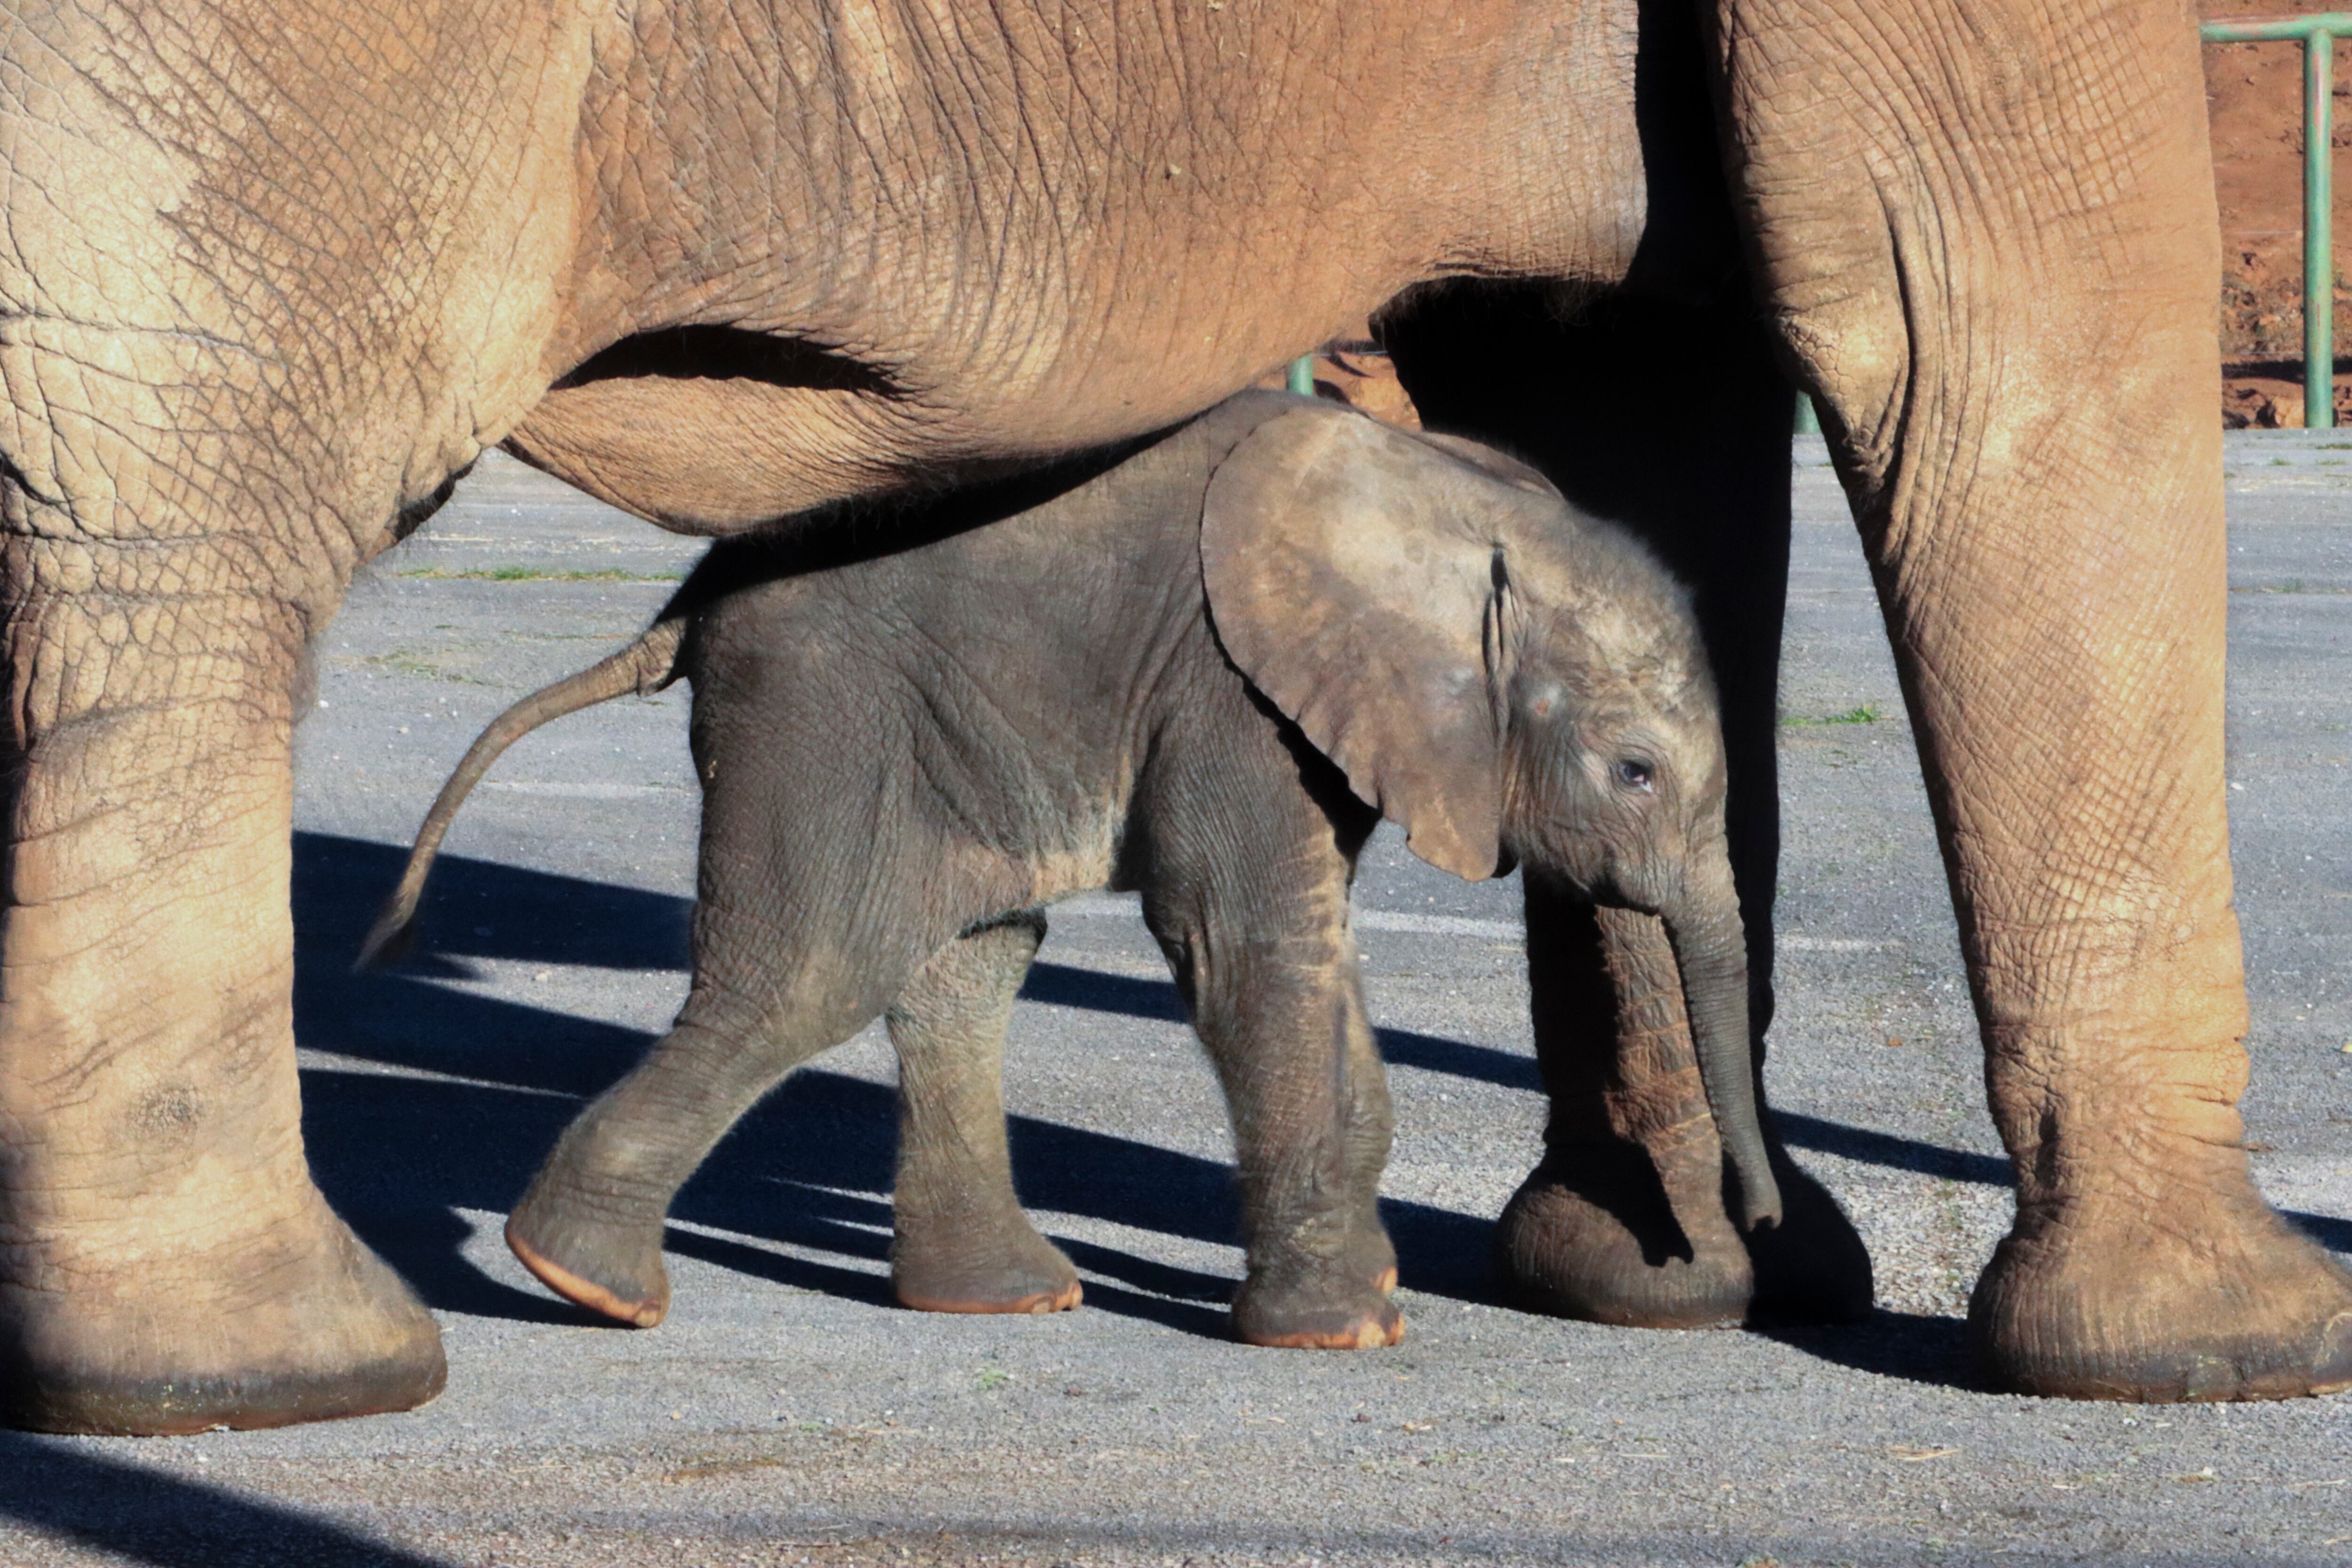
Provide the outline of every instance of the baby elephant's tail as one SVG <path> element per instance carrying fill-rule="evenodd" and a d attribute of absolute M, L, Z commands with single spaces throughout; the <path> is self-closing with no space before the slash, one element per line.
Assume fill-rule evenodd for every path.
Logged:
<path fill-rule="evenodd" d="M 407 948 L 425 881 L 449 825 L 462 803 L 493 762 L 513 742 L 548 721 L 628 693 L 649 694 L 668 685 L 678 676 L 677 660 L 686 630 L 685 616 L 659 619 L 631 645 L 586 669 L 537 690 L 505 710 L 481 732 L 442 788 L 421 827 L 400 881 L 362 944 L 357 962 L 359 968 L 377 967 L 396 961 Z"/>

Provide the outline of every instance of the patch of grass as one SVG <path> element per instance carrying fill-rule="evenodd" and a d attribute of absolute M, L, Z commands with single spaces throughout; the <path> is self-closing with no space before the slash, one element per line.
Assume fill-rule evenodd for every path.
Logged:
<path fill-rule="evenodd" d="M 481 580 L 500 582 L 540 581 L 575 583 L 604 582 L 682 582 L 683 572 L 635 573 L 614 569 L 592 571 L 553 571 L 516 564 L 484 569 L 452 571 L 437 567 L 415 569 L 397 574 L 404 578 L 429 580 Z"/>
<path fill-rule="evenodd" d="M 1864 703 L 1843 712 L 1824 716 L 1784 715 L 1780 721 L 1781 727 L 1803 727 L 1870 724 L 1879 721 L 1885 715 L 1874 704 Z"/>
<path fill-rule="evenodd" d="M 1000 1389 L 1011 1381 L 1011 1374 L 1002 1367 L 990 1366 L 982 1369 L 976 1379 L 976 1387 L 979 1392 L 990 1393 Z"/>
<path fill-rule="evenodd" d="M 391 654 L 361 656 L 360 662 L 408 676 L 468 684 L 488 685 L 491 683 L 467 673 L 447 670 L 426 659 L 406 652 L 395 652 Z"/>

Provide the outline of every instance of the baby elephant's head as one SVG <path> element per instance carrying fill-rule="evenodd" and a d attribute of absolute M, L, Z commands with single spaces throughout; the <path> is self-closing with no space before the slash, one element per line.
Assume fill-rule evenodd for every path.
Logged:
<path fill-rule="evenodd" d="M 1218 468 L 1203 507 L 1202 560 L 1212 617 L 1233 661 L 1433 865 L 1475 880 L 1518 863 L 1599 901 L 1659 916 L 1679 961 L 1699 1066 L 1751 1227 L 1780 1216 L 1752 1087 L 1745 944 L 1726 842 L 1724 757 L 1716 695 L 1686 596 L 1641 545 L 1610 526 L 1574 511 L 1536 471 L 1470 441 L 1406 434 L 1336 407 L 1303 405 L 1258 426 Z"/>

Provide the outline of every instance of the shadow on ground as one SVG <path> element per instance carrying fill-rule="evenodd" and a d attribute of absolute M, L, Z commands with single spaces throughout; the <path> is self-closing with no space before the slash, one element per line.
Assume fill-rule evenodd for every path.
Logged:
<path fill-rule="evenodd" d="M 450 856 L 439 861 L 413 962 L 392 973 L 352 973 L 350 958 L 403 858 L 394 846 L 302 833 L 295 842 L 298 1036 L 307 1047 L 436 1075 L 425 1079 L 336 1068 L 304 1072 L 305 1124 L 314 1171 L 331 1202 L 440 1309 L 530 1321 L 590 1322 L 587 1313 L 488 1278 L 460 1255 L 472 1227 L 456 1211 L 505 1213 L 580 1103 L 628 1070 L 650 1041 L 644 1033 L 430 983 L 466 973 L 465 958 L 494 958 L 651 972 L 687 966 L 688 900 Z M 679 1196 L 667 1245 L 681 1254 L 805 1289 L 884 1303 L 896 1128 L 892 1091 L 860 1079 L 805 1068 L 743 1120 Z M 1239 1220 L 1227 1166 L 1087 1129 L 1015 1117 L 1012 1142 L 1025 1204 L 1187 1238 L 1235 1244 Z M 1226 1332 L 1222 1305 L 1235 1281 L 1069 1237 L 1055 1237 L 1090 1277 L 1090 1303 L 1208 1336 Z M 1488 1302 L 1490 1220 L 1409 1202 L 1382 1206 L 1413 1288 Z M 1958 1322 L 1883 1314 L 1857 1333 L 1781 1335 L 1814 1353 L 1892 1375 L 1954 1379 Z M 1876 1164 L 1974 1183 L 2005 1184 L 2006 1162 L 1809 1116 L 1779 1115 L 1789 1143 Z M 1174 985 L 1041 963 L 1023 991 L 1031 1001 L 1166 1021 L 1183 1018 Z M 1379 1032 L 1389 1062 L 1534 1091 L 1540 1087 L 1533 1060 L 1510 1052 L 1402 1030 Z M 2352 1251 L 2352 1222 L 2294 1215 L 2324 1244 Z M 703 1233 L 706 1227 L 856 1261 L 845 1268 Z"/>
<path fill-rule="evenodd" d="M 1835 1365 L 1912 1383 L 1979 1392 L 1994 1392 L 1973 1356 L 1963 1318 L 1877 1310 L 1861 1323 L 1843 1325 L 1761 1325 L 1752 1331 Z"/>
<path fill-rule="evenodd" d="M 419 1079 L 334 1066 L 304 1071 L 305 1132 L 317 1178 L 333 1205 L 438 1308 L 528 1321 L 590 1322 L 588 1314 L 488 1278 L 461 1256 L 473 1227 L 457 1210 L 506 1212 L 579 1105 L 630 1068 L 650 1040 L 645 1033 L 430 983 L 464 973 L 467 957 L 651 970 L 685 967 L 687 900 L 446 856 L 426 900 L 415 960 L 391 973 L 352 973 L 350 959 L 402 859 L 392 847 L 306 833 L 296 841 L 297 1031 L 305 1047 L 435 1075 Z M 803 1068 L 735 1128 L 679 1195 L 667 1244 L 677 1252 L 782 1283 L 859 1300 L 884 1302 L 897 1116 L 890 1089 L 816 1068 Z M 1026 1205 L 1189 1238 L 1235 1245 L 1240 1231 L 1228 1166 L 1091 1130 L 1014 1117 L 1011 1135 Z M 1090 1279 L 1089 1303 L 1216 1338 L 1227 1332 L 1223 1305 L 1236 1282 L 1070 1237 L 1056 1237 Z M 1487 1222 L 1417 1204 L 1387 1204 L 1387 1219 L 1418 1289 L 1486 1300 Z M 1041 964 L 1032 994 L 1064 1005 L 1181 1020 L 1175 988 Z M 845 1268 L 706 1233 L 721 1230 L 864 1265 Z"/>
<path fill-rule="evenodd" d="M 445 1568 L 442 1560 L 409 1552 L 320 1517 L 109 1457 L 74 1440 L 48 1439 L 0 1431 L 0 1513 L 64 1541 L 157 1568 L 236 1568 L 249 1564 L 301 1564 L 305 1568 Z"/>

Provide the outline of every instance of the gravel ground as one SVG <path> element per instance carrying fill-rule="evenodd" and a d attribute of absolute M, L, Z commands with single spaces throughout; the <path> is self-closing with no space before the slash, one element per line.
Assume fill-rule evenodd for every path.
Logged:
<path fill-rule="evenodd" d="M 448 1336 L 450 1390 L 421 1412 L 282 1432 L 142 1441 L 0 1438 L 0 1562 L 32 1563 L 2352 1563 L 2352 1399 L 2221 1407 L 2099 1407 L 1994 1395 L 1977 1385 L 1960 1340 L 1966 1293 L 2011 1212 L 1942 879 L 1892 668 L 1843 504 L 1813 445 L 1795 471 L 1799 527 L 1784 692 L 1784 961 L 1770 1083 L 1794 1144 L 1853 1213 L 1877 1259 L 1882 1311 L 1860 1329 L 1785 1334 L 1622 1331 L 1521 1314 L 1496 1301 L 1484 1261 L 1491 1219 L 1537 1154 L 1538 1114 L 1512 885 L 1456 883 L 1378 839 L 1359 888 L 1368 982 L 1401 1114 L 1387 1191 L 1411 1334 L 1398 1350 L 1347 1355 L 1259 1351 L 1228 1342 L 1221 1304 L 1239 1273 L 1223 1107 L 1130 900 L 1097 895 L 1062 906 L 1013 1026 L 1007 1079 L 1024 1195 L 1086 1275 L 1087 1308 L 1045 1320 L 943 1318 L 896 1310 L 886 1293 L 893 1070 L 877 1030 L 800 1073 L 733 1133 L 679 1201 L 669 1239 L 677 1306 L 652 1333 L 596 1327 L 531 1284 L 497 1239 L 503 1213 L 577 1103 L 624 1069 L 681 999 L 697 801 L 683 749 L 684 692 L 622 701 L 542 731 L 506 759 L 451 837 L 415 962 L 393 975 L 352 977 L 347 959 L 436 784 L 482 722 L 528 688 L 583 665 L 640 627 L 697 551 L 493 457 L 424 533 L 369 573 L 319 652 L 319 702 L 299 734 L 298 1005 L 312 1162 L 330 1197 L 432 1302 Z M 2251 432 L 2231 439 L 2231 805 L 2253 1001 L 2252 1132 L 2265 1188 L 2328 1245 L 2352 1250 L 2352 437 Z"/>

